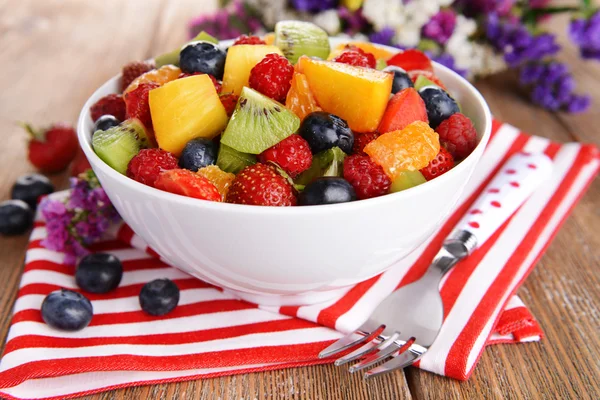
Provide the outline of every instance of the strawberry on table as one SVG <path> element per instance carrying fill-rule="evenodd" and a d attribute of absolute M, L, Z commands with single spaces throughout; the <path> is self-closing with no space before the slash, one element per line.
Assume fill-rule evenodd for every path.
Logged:
<path fill-rule="evenodd" d="M 90 114 L 93 121 L 95 122 L 101 117 L 105 115 L 111 115 L 120 121 L 123 121 L 125 119 L 126 109 L 125 103 L 123 97 L 120 95 L 114 94 L 110 94 L 105 96 L 100 99 L 90 107 Z"/>
<path fill-rule="evenodd" d="M 387 60 L 387 65 L 394 65 L 402 68 L 406 71 L 417 70 L 422 70 L 429 71 L 433 72 L 432 64 L 429 58 L 422 52 L 418 50 L 414 49 L 410 49 L 399 53 Z"/>
<path fill-rule="evenodd" d="M 429 164 L 424 168 L 420 170 L 420 171 L 427 181 L 432 179 L 443 174 L 451 169 L 454 165 L 454 160 L 451 154 L 442 146 L 437 156 L 429 162 Z"/>
<path fill-rule="evenodd" d="M 215 186 L 205 177 L 188 170 L 178 169 L 172 169 L 161 173 L 155 183 L 155 188 L 184 196 L 205 200 L 221 202 L 221 195 Z"/>
<path fill-rule="evenodd" d="M 28 157 L 30 161 L 38 170 L 48 173 L 53 173 L 63 171 L 74 159 L 79 148 L 75 130 L 72 126 L 66 123 L 56 123 L 45 129 L 35 129 L 30 125 L 25 123 L 21 125 L 27 131 L 31 138 L 28 147 Z"/>
<path fill-rule="evenodd" d="M 86 156 L 82 149 L 79 146 L 75 157 L 71 166 L 70 172 L 71 176 L 75 177 L 88 170 L 92 168 Z"/>
<path fill-rule="evenodd" d="M 287 179 L 280 175 L 273 166 L 257 163 L 243 169 L 235 178 L 230 187 L 226 197 L 226 202 L 230 203 L 241 204 L 267 206 L 295 206 L 297 202 L 295 190 Z"/>
<path fill-rule="evenodd" d="M 137 78 L 147 72 L 152 71 L 155 67 L 154 62 L 138 61 L 134 61 L 136 62 L 131 62 L 123 66 L 122 70 L 121 87 L 121 91 L 123 91 Z"/>

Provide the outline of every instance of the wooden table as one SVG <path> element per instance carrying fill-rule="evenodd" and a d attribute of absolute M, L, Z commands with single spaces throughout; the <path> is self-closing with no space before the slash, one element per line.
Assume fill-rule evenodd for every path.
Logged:
<path fill-rule="evenodd" d="M 467 382 L 458 382 L 412 368 L 366 383 L 358 375 L 349 375 L 345 369 L 330 366 L 317 366 L 180 383 L 124 389 L 87 397 L 91 399 L 214 399 L 292 398 L 297 399 L 390 399 L 547 398 L 600 399 L 600 273 L 600 183 L 597 179 L 518 293 L 545 329 L 546 337 L 541 343 L 521 345 L 497 345 L 486 350 L 472 378 Z M 82 105 L 95 88 L 119 71 L 126 61 L 145 59 L 173 48 L 184 41 L 186 21 L 192 16 L 215 9 L 217 1 L 187 0 L 106 0 L 100 1 L 62 0 L 0 0 L 0 172 L 0 199 L 8 198 L 11 185 L 19 175 L 32 170 L 25 157 L 25 134 L 14 124 L 17 119 L 42 124 L 62 120 L 75 122 Z M 600 65 L 576 61 L 576 54 L 563 35 L 560 40 L 567 45 L 562 57 L 571 61 L 579 86 L 594 96 L 594 106 L 587 114 L 574 116 L 550 113 L 530 105 L 515 89 L 517 79 L 508 73 L 477 83 L 496 117 L 529 132 L 562 142 L 575 140 L 599 144 Z M 27 236 L 0 239 L 0 282 L 4 282 L 0 295 L 0 342 L 5 340 L 20 277 Z M 51 177 L 60 188 L 66 186 L 66 175 Z M 563 31 L 567 20 L 561 20 L 555 26 Z"/>

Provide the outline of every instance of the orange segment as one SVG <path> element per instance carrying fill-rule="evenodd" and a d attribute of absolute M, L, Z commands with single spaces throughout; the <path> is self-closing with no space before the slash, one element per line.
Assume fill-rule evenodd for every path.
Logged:
<path fill-rule="evenodd" d="M 305 75 L 300 73 L 294 73 L 291 83 L 291 87 L 288 93 L 285 105 L 292 111 L 302 120 L 309 114 L 316 111 L 321 111 L 321 109 L 318 105 L 314 96 L 310 89 L 308 82 Z"/>
<path fill-rule="evenodd" d="M 225 197 L 233 180 L 235 179 L 235 175 L 221 170 L 218 166 L 214 165 L 210 165 L 205 167 L 198 170 L 197 173 L 202 176 L 208 179 L 217 189 L 221 195 L 224 200 Z"/>
<path fill-rule="evenodd" d="M 328 60 L 331 60 L 336 57 L 340 54 L 345 50 L 347 46 L 354 46 L 359 48 L 366 52 L 370 53 L 374 55 L 376 59 L 380 59 L 387 60 L 399 52 L 400 51 L 391 51 L 371 43 L 365 42 L 350 42 L 341 44 L 335 47 L 328 57 Z"/>
<path fill-rule="evenodd" d="M 436 157 L 440 149 L 439 136 L 427 123 L 420 121 L 416 121 L 402 129 L 386 133 L 365 146 L 364 151 L 370 156 L 373 161 L 381 166 L 389 177 L 393 180 L 397 178 L 403 170 L 417 171 L 427 166 L 431 160 Z"/>
<path fill-rule="evenodd" d="M 124 94 L 129 92 L 135 89 L 140 83 L 145 82 L 154 82 L 163 85 L 168 82 L 172 81 L 178 78 L 182 71 L 178 67 L 171 65 L 165 65 L 156 70 L 152 70 L 142 75 L 137 78 L 125 89 Z"/>

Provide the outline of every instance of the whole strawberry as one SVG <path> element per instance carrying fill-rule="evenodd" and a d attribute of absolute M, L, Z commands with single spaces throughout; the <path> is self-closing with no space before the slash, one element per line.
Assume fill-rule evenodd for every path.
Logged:
<path fill-rule="evenodd" d="M 366 155 L 364 152 L 364 148 L 367 144 L 376 139 L 380 136 L 379 132 L 374 131 L 374 132 L 359 133 L 355 133 L 354 135 L 353 154 L 357 154 Z"/>
<path fill-rule="evenodd" d="M 188 197 L 219 202 L 221 201 L 221 195 L 215 186 L 206 178 L 189 170 L 179 169 L 172 169 L 161 173 L 155 181 L 155 187 L 158 189 Z"/>
<path fill-rule="evenodd" d="M 90 107 L 90 114 L 93 121 L 96 122 L 101 116 L 106 115 L 111 115 L 118 119 L 119 121 L 123 121 L 125 119 L 126 109 L 125 103 L 121 95 L 113 94 L 105 96 L 100 99 Z"/>
<path fill-rule="evenodd" d="M 346 157 L 344 161 L 343 173 L 344 177 L 354 188 L 359 199 L 367 199 L 387 194 L 391 185 L 391 180 L 380 166 L 371 160 L 369 156 L 356 154 Z"/>
<path fill-rule="evenodd" d="M 267 43 L 259 37 L 255 36 L 252 36 L 242 35 L 237 38 L 233 44 L 233 46 L 238 45 L 264 45 Z"/>
<path fill-rule="evenodd" d="M 355 66 L 371 68 L 376 68 L 377 61 L 373 54 L 366 52 L 359 48 L 351 47 L 346 50 L 341 54 L 333 59 L 335 62 L 347 64 Z"/>
<path fill-rule="evenodd" d="M 168 170 L 177 169 L 178 167 L 178 160 L 174 155 L 164 150 L 153 148 L 151 149 L 143 149 L 135 156 L 130 161 L 126 173 L 128 177 L 146 185 L 154 187 L 159 175 Z"/>
<path fill-rule="evenodd" d="M 138 118 L 148 130 L 152 128 L 152 122 L 149 103 L 149 91 L 156 88 L 160 87 L 160 85 L 154 82 L 146 82 L 138 84 L 137 88 L 125 94 L 124 98 L 126 106 L 126 118 Z"/>
<path fill-rule="evenodd" d="M 226 202 L 230 203 L 241 204 L 267 206 L 295 206 L 297 202 L 295 190 L 287 179 L 280 175 L 273 166 L 257 163 L 243 169 L 235 178 L 230 187 L 226 197 Z"/>
<path fill-rule="evenodd" d="M 75 131 L 73 127 L 66 123 L 56 123 L 46 129 L 34 129 L 30 124 L 22 124 L 23 128 L 27 131 L 31 138 L 28 147 L 28 157 L 30 161 L 36 168 L 42 172 L 51 173 L 59 172 L 65 170 L 75 157 L 79 147 Z"/>
<path fill-rule="evenodd" d="M 122 69 L 121 88 L 123 92 L 136 78 L 149 71 L 155 68 L 154 63 L 150 62 L 140 61 L 132 62 L 125 65 Z"/>
<path fill-rule="evenodd" d="M 311 165 L 312 161 L 312 154 L 307 141 L 298 134 L 293 134 L 274 146 L 266 150 L 258 156 L 258 160 L 262 163 L 266 163 L 270 161 L 278 165 L 288 174 L 293 178 L 297 177 L 301 173 L 308 169 Z"/>
<path fill-rule="evenodd" d="M 290 62 L 283 56 L 276 54 L 267 54 L 261 61 L 252 68 L 249 79 L 249 84 L 251 88 L 281 103 L 285 103 L 287 94 L 291 87 L 291 82 L 294 72 L 294 68 Z"/>
<path fill-rule="evenodd" d="M 455 113 L 440 124 L 435 130 L 439 135 L 440 142 L 455 159 L 462 159 L 468 156 L 477 145 L 477 132 L 469 118 L 460 113 Z"/>
<path fill-rule="evenodd" d="M 453 168 L 454 164 L 454 160 L 451 154 L 441 145 L 438 155 L 424 168 L 420 170 L 424 177 L 428 181 L 434 178 L 443 174 Z"/>

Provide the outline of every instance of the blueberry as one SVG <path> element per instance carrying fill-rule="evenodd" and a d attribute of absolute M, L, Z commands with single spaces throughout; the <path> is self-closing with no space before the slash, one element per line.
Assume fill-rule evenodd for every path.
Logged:
<path fill-rule="evenodd" d="M 438 127 L 445 119 L 456 113 L 460 112 L 459 108 L 455 100 L 451 97 L 441 88 L 432 86 L 427 86 L 419 90 L 419 94 L 424 101 L 426 106 L 430 126 L 434 129 Z"/>
<path fill-rule="evenodd" d="M 414 87 L 414 84 L 412 80 L 405 70 L 399 67 L 395 66 L 387 66 L 383 71 L 393 72 L 394 74 L 392 89 L 391 93 L 394 94 L 403 90 L 410 87 Z"/>
<path fill-rule="evenodd" d="M 325 112 L 314 112 L 305 117 L 299 129 L 298 133 L 308 142 L 312 152 L 314 154 L 337 146 L 347 154 L 351 154 L 354 141 L 354 136 L 346 121 L 335 115 Z"/>
<path fill-rule="evenodd" d="M 54 187 L 49 179 L 43 175 L 33 173 L 35 174 L 30 174 L 19 177 L 12 188 L 11 198 L 17 200 L 21 200 L 28 204 L 31 209 L 35 210 L 40 197 L 54 192 Z"/>
<path fill-rule="evenodd" d="M 213 140 L 202 138 L 197 138 L 189 141 L 185 146 L 181 154 L 179 161 L 179 165 L 181 168 L 190 170 L 195 172 L 199 169 L 216 163 L 218 152 L 218 146 Z"/>
<path fill-rule="evenodd" d="M 142 310 L 149 314 L 156 316 L 160 316 L 171 312 L 177 305 L 179 301 L 180 295 L 179 289 L 175 283 L 168 279 L 157 279 L 145 284 L 139 295 L 139 300 Z"/>
<path fill-rule="evenodd" d="M 54 328 L 67 331 L 77 331 L 86 327 L 91 321 L 93 314 L 93 308 L 90 300 L 81 294 L 70 290 L 60 289 L 49 294 L 44 300 L 41 307 L 41 311 L 42 317 L 46 324 Z"/>
<path fill-rule="evenodd" d="M 105 131 L 113 127 L 118 126 L 121 122 L 115 117 L 111 115 L 103 115 L 95 122 L 93 130 L 94 132 L 99 130 L 104 131 Z"/>
<path fill-rule="evenodd" d="M 356 194 L 354 189 L 350 183 L 343 178 L 333 177 L 321 177 L 306 186 L 299 196 L 298 201 L 298 205 L 318 205 L 348 202 L 356 200 Z"/>
<path fill-rule="evenodd" d="M 113 255 L 104 253 L 97 253 L 85 256 L 78 264 L 75 274 L 75 279 L 78 286 L 86 292 L 95 293 L 106 293 L 117 288 L 122 278 L 123 272 L 123 268 L 119 259 Z"/>
<path fill-rule="evenodd" d="M 209 74 L 220 80 L 223 77 L 226 54 L 219 46 L 208 42 L 198 41 L 200 42 L 193 42 L 185 46 L 181 51 L 179 64 L 182 71 L 189 74 L 199 72 Z"/>
<path fill-rule="evenodd" d="M 10 200 L 0 203 L 0 234 L 9 235 L 17 235 L 22 234 L 29 230 L 32 226 L 34 217 L 33 213 L 29 206 L 23 200 Z"/>

